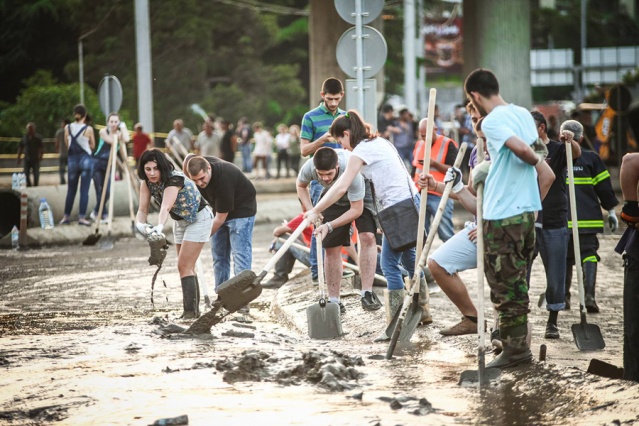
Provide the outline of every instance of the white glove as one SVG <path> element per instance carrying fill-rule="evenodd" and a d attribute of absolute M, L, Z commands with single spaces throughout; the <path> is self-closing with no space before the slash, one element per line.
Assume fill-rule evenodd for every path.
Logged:
<path fill-rule="evenodd" d="M 608 223 L 612 232 L 614 233 L 617 230 L 619 223 L 614 209 L 612 209 L 608 211 Z"/>
<path fill-rule="evenodd" d="M 143 235 L 146 236 L 147 234 L 147 229 L 152 226 L 151 225 L 146 223 L 136 222 L 135 227 L 136 225 L 136 229 Z"/>
<path fill-rule="evenodd" d="M 162 233 L 164 226 L 163 224 L 159 224 L 156 226 L 151 228 L 148 232 L 150 234 L 154 233 L 158 234 L 162 234 L 163 232 Z"/>
<path fill-rule="evenodd" d="M 456 167 L 450 167 L 447 171 L 444 179 L 444 183 L 447 184 L 450 182 L 453 182 L 452 189 L 453 192 L 456 193 L 460 192 L 464 186 L 462 180 L 462 174 L 460 169 Z"/>

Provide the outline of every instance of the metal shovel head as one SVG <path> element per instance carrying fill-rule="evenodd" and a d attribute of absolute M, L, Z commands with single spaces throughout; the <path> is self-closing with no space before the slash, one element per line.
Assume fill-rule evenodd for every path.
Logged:
<path fill-rule="evenodd" d="M 594 324 L 589 324 L 583 321 L 581 323 L 572 325 L 571 328 L 575 342 L 579 350 L 584 351 L 591 351 L 604 349 L 605 343 L 602 335 L 599 326 Z"/>
<path fill-rule="evenodd" d="M 406 313 L 401 329 L 398 340 L 404 342 L 410 340 L 420 322 L 423 312 L 423 308 L 417 303 L 411 301 Z M 386 335 L 390 337 L 392 336 L 399 320 L 402 306 L 401 304 L 397 309 L 390 323 L 386 329 Z"/>
<path fill-rule="evenodd" d="M 230 312 L 235 312 L 245 306 L 258 297 L 262 291 L 262 287 L 258 278 L 255 273 L 249 270 L 245 270 L 218 286 L 216 290 L 218 297 L 221 301 L 224 308 Z"/>
<path fill-rule="evenodd" d="M 111 236 L 112 235 L 108 235 L 105 237 L 100 239 L 99 244 L 100 249 L 105 250 L 111 250 L 115 247 L 114 246 L 115 237 Z"/>
<path fill-rule="evenodd" d="M 92 246 L 96 244 L 100 239 L 101 238 L 101 234 L 100 233 L 96 231 L 95 233 L 91 234 L 83 241 L 82 245 L 87 246 Z"/>
<path fill-rule="evenodd" d="M 325 303 L 323 307 L 319 302 L 306 308 L 308 327 L 308 331 L 310 339 L 332 339 L 340 337 L 344 334 L 342 329 L 339 305 L 336 303 Z"/>
<path fill-rule="evenodd" d="M 479 384 L 479 370 L 464 370 L 461 374 L 458 384 L 460 385 Z M 486 368 L 483 375 L 482 380 L 482 384 L 485 384 L 491 381 L 494 381 L 498 379 L 501 373 L 501 369 L 497 368 Z"/>

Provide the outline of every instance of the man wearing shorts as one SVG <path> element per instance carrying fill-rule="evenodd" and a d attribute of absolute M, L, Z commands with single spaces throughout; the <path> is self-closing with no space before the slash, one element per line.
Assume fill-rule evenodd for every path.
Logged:
<path fill-rule="evenodd" d="M 377 249 L 375 236 L 376 224 L 373 214 L 374 208 L 371 192 L 363 177 L 358 174 L 343 197 L 323 212 L 323 223 L 314 231 L 322 240 L 322 244 L 326 254 L 325 268 L 329 302 L 339 304 L 341 313 L 346 311 L 340 300 L 340 286 L 342 275 L 342 263 L 341 250 L 343 246 L 351 246 L 350 225 L 354 220 L 358 231 L 361 245 L 360 258 L 361 284 L 362 282 L 361 303 L 364 310 L 371 311 L 377 310 L 382 306 L 372 289 L 377 258 Z M 309 189 L 310 182 L 317 181 L 322 187 L 322 196 L 327 191 L 345 170 L 350 153 L 342 149 L 338 150 L 328 147 L 323 147 L 315 151 L 312 161 L 307 161 L 299 172 L 296 185 L 298 195 L 305 211 L 313 208 Z"/>

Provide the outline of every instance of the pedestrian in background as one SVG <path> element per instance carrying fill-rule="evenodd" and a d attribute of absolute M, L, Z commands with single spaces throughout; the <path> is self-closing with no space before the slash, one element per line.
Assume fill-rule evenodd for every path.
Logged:
<path fill-rule="evenodd" d="M 295 175 L 297 175 L 299 171 L 299 166 L 301 155 L 300 147 L 301 143 L 300 134 L 300 128 L 297 124 L 292 124 L 289 128 L 290 139 L 289 140 L 290 145 L 289 149 L 290 167 L 294 172 Z"/>
<path fill-rule="evenodd" d="M 273 139 L 269 132 L 265 130 L 261 122 L 257 122 L 253 124 L 253 137 L 255 142 L 254 155 L 254 162 L 253 167 L 256 179 L 260 179 L 258 167 L 258 164 L 261 163 L 264 170 L 263 178 L 268 179 L 271 177 L 269 172 L 268 165 L 272 149 Z"/>
<path fill-rule="evenodd" d="M 143 131 L 143 127 L 141 123 L 137 123 L 134 125 L 133 142 L 133 154 L 137 168 L 139 160 L 143 152 L 153 148 L 153 142 L 149 135 Z"/>
<path fill-rule="evenodd" d="M 29 122 L 26 126 L 26 134 L 23 136 L 18 149 L 17 156 L 17 165 L 21 164 L 23 152 L 24 156 L 23 172 L 26 177 L 28 187 L 34 186 L 38 186 L 39 182 L 40 164 L 42 160 L 44 152 L 42 137 L 36 133 L 36 126 L 34 122 Z M 31 170 L 33 173 L 33 185 L 30 176 Z"/>
<path fill-rule="evenodd" d="M 276 178 L 280 179 L 281 173 L 281 168 L 283 163 L 286 173 L 286 177 L 290 177 L 289 162 L 290 134 L 289 134 L 287 126 L 283 124 L 279 124 L 277 128 L 278 134 L 276 135 L 275 142 L 277 153 L 277 171 Z"/>
<path fill-rule="evenodd" d="M 93 173 L 93 162 L 92 153 L 95 146 L 95 138 L 93 128 L 86 123 L 88 115 L 85 105 L 79 104 L 74 107 L 74 113 L 75 121 L 69 124 L 65 129 L 65 143 L 67 143 L 68 153 L 68 185 L 63 218 L 60 222 L 61 225 L 66 224 L 70 224 L 70 215 L 73 207 L 79 183 L 80 185 L 79 224 L 87 226 L 91 226 L 91 222 L 86 218 L 86 213 L 89 197 L 89 190 Z"/>
<path fill-rule="evenodd" d="M 221 138 L 220 150 L 221 152 L 221 158 L 227 162 L 234 163 L 235 155 L 237 148 L 237 136 L 233 130 L 231 126 L 231 122 L 225 119 L 221 119 L 220 121 L 222 137 Z"/>
<path fill-rule="evenodd" d="M 251 173 L 252 169 L 252 130 L 247 117 L 241 117 L 238 121 L 236 130 L 238 139 L 238 144 L 242 159 L 242 171 L 246 173 Z"/>
<path fill-rule="evenodd" d="M 210 120 L 206 120 L 202 125 L 202 131 L 198 134 L 196 142 L 196 148 L 202 156 L 214 156 L 220 158 L 221 152 L 220 150 L 221 138 L 220 132 L 214 129 L 214 122 Z"/>
<path fill-rule="evenodd" d="M 61 120 L 60 126 L 57 130 L 54 137 L 55 141 L 55 150 L 59 156 L 59 168 L 60 184 L 62 185 L 66 184 L 66 179 L 68 160 L 68 154 L 67 145 L 65 141 L 64 134 L 64 128 L 71 122 L 66 118 Z"/>
<path fill-rule="evenodd" d="M 184 123 L 182 119 L 176 119 L 173 123 L 173 128 L 168 134 L 165 143 L 175 144 L 174 136 L 184 147 L 187 151 L 191 151 L 192 147 L 193 135 L 190 129 L 184 127 Z"/>

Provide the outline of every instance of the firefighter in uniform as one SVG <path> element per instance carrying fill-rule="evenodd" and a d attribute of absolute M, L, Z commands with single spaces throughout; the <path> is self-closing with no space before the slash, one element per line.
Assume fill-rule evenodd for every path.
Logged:
<path fill-rule="evenodd" d="M 581 144 L 582 154 L 573 164 L 577 217 L 578 221 L 580 254 L 583 272 L 586 310 L 590 313 L 598 313 L 599 309 L 595 299 L 595 289 L 597 270 L 597 264 L 600 258 L 597 252 L 599 245 L 597 234 L 604 232 L 604 223 L 602 208 L 608 212 L 608 223 L 612 232 L 618 228 L 618 221 L 614 209 L 619 202 L 612 188 L 610 175 L 601 158 L 594 152 L 588 149 L 586 144 Z M 572 279 L 572 267 L 575 263 L 572 232 L 570 237 L 567 260 L 566 281 L 566 309 L 570 309 L 570 287 Z M 575 120 L 568 120 L 561 125 L 560 135 L 563 130 L 568 130 L 574 133 L 574 140 L 583 141 L 583 126 Z M 572 229 L 570 210 L 568 210 L 568 227 Z"/>

